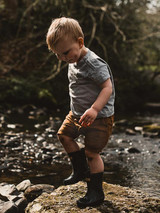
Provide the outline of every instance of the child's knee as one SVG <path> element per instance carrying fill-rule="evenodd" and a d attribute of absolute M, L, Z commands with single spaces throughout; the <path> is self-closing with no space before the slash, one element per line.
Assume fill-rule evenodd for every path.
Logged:
<path fill-rule="evenodd" d="M 63 135 L 57 134 L 57 136 L 59 140 L 62 144 L 70 142 L 72 139 L 69 137 L 65 135 Z"/>
<path fill-rule="evenodd" d="M 95 158 L 99 156 L 99 154 L 88 150 L 85 150 L 86 158 L 87 156 L 88 160 L 93 160 L 91 159 Z"/>

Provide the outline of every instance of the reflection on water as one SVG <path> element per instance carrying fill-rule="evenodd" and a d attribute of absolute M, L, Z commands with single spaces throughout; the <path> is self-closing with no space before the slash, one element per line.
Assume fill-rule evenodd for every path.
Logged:
<path fill-rule="evenodd" d="M 18 183 L 25 179 L 30 179 L 33 184 L 41 183 L 52 184 L 57 187 L 62 184 L 62 180 L 70 174 L 71 170 L 67 156 L 62 147 L 59 143 L 56 137 L 56 132 L 62 120 L 54 116 L 53 117 L 42 110 L 38 113 L 33 112 L 21 113 L 1 113 L 1 120 L 5 121 L 7 125 L 3 125 L 3 130 L 0 135 L 1 139 L 0 150 L 0 182 Z M 129 128 L 134 129 L 135 126 L 141 126 L 145 123 L 160 123 L 160 116 L 152 116 L 152 121 L 147 117 L 138 117 L 134 121 L 127 120 L 116 127 L 107 146 L 101 154 L 105 164 L 104 180 L 109 183 L 118 184 L 142 190 L 153 195 L 160 197 L 160 137 L 144 137 L 141 132 L 137 132 L 134 134 L 126 134 L 126 129 Z M 83 143 L 83 136 L 78 139 L 78 143 Z M 16 129 L 14 125 L 10 126 L 7 124 L 18 124 Z"/>
<path fill-rule="evenodd" d="M 107 180 L 112 183 L 117 183 L 124 186 L 128 186 L 133 188 L 140 189 L 153 195 L 160 196 L 160 166 L 159 162 L 160 158 L 160 142 L 159 138 L 154 139 L 148 138 L 144 138 L 141 134 L 132 136 L 124 133 L 114 134 L 106 151 L 108 153 L 105 162 L 107 162 L 108 157 L 108 161 L 107 165 L 115 165 L 112 170 L 113 174 L 111 174 L 109 179 L 106 177 L 109 175 L 105 175 Z M 128 153 L 131 147 L 133 151 L 133 147 L 136 147 L 137 153 Z M 121 143 L 119 140 L 120 137 Z M 110 150 L 110 146 L 112 147 Z"/>

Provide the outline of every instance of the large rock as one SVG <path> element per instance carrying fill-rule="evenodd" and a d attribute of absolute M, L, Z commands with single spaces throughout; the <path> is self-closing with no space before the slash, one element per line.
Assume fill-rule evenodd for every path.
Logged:
<path fill-rule="evenodd" d="M 64 213 L 82 212 L 93 213 L 99 212 L 108 213 L 123 213 L 127 212 L 134 213 L 160 213 L 160 199 L 155 197 L 155 198 L 136 190 L 131 189 L 127 187 L 122 187 L 122 186 L 103 183 L 104 190 L 105 194 L 105 199 L 104 203 L 100 206 L 95 208 L 88 207 L 84 209 L 79 209 L 76 204 L 76 201 L 81 197 L 85 195 L 86 187 L 86 183 L 82 182 L 73 185 L 67 186 L 61 186 L 55 190 L 51 193 L 44 193 L 37 198 L 32 202 L 28 204 L 27 208 L 25 209 L 25 213 L 55 213 L 53 212 Z"/>
<path fill-rule="evenodd" d="M 26 207 L 28 203 L 29 202 L 36 198 L 44 192 L 49 193 L 53 192 L 54 188 L 54 186 L 45 184 L 41 184 L 33 185 L 31 184 L 30 180 L 24 180 L 16 186 L 13 184 L 4 183 L 0 183 L 0 213 L 24 213 Z"/>
<path fill-rule="evenodd" d="M 31 186 L 26 189 L 24 193 L 24 195 L 27 199 L 28 202 L 30 202 L 37 198 L 39 196 L 44 192 L 49 193 L 54 192 L 52 191 L 56 188 L 54 186 L 46 184 L 37 184 L 32 186 Z"/>
<path fill-rule="evenodd" d="M 29 187 L 31 186 L 31 182 L 28 178 L 27 180 L 25 180 L 18 184 L 16 187 L 18 191 L 24 191 Z"/>
<path fill-rule="evenodd" d="M 1 183 L 0 186 L 0 213 L 23 213 L 25 208 L 27 205 L 27 201 L 22 192 L 17 190 L 16 186 L 13 184 Z"/>

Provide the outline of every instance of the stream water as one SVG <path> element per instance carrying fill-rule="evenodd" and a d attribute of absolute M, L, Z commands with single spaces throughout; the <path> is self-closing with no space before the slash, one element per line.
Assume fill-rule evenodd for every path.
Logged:
<path fill-rule="evenodd" d="M 17 184 L 25 179 L 30 179 L 33 184 L 44 183 L 53 185 L 57 187 L 62 184 L 62 180 L 70 174 L 71 168 L 68 158 L 61 145 L 58 141 L 56 136 L 56 132 L 62 122 L 63 116 L 60 112 L 56 112 L 56 116 L 48 113 L 46 109 L 39 109 L 32 107 L 26 110 L 18 109 L 3 111 L 0 114 L 0 123 L 1 127 L 0 138 L 0 182 L 5 182 Z M 127 119 L 116 120 L 113 133 L 107 146 L 101 154 L 105 165 L 104 180 L 109 183 L 118 184 L 145 191 L 152 196 L 160 197 L 160 134 L 156 132 L 149 133 L 142 131 L 145 124 L 146 125 L 155 123 L 160 125 L 160 114 L 153 115 L 138 116 L 131 117 Z M 76 139 L 79 144 L 83 145 L 83 135 Z"/>

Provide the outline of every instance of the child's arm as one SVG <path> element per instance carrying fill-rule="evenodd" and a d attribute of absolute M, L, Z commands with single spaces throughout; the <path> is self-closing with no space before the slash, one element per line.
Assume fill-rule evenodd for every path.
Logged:
<path fill-rule="evenodd" d="M 110 79 L 110 78 L 105 81 L 105 82 L 100 85 L 102 89 L 98 96 L 96 100 L 91 107 L 87 110 L 85 112 L 81 117 L 79 121 L 80 122 L 82 126 L 89 126 L 93 123 L 96 118 L 98 114 L 98 112 L 100 112 L 106 104 L 109 99 L 109 98 L 112 93 L 112 83 Z"/>

